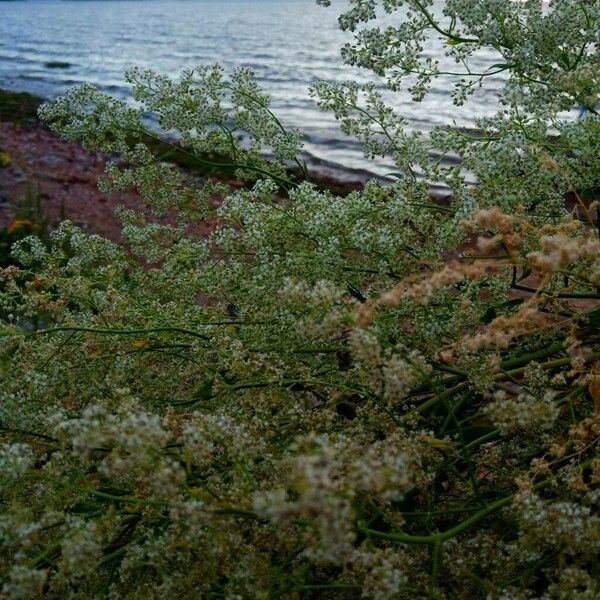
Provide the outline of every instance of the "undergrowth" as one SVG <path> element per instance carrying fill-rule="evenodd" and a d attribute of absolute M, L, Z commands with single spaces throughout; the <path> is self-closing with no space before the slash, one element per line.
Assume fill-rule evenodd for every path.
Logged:
<path fill-rule="evenodd" d="M 593 1 L 446 0 L 443 19 L 428 0 L 351 0 L 339 23 L 356 35 L 342 51 L 346 61 L 376 71 L 392 90 L 407 85 L 418 102 L 434 76 L 456 81 L 455 102 L 460 107 L 493 72 L 505 73 L 498 116 L 480 121 L 478 136 L 444 126 L 426 136 L 412 132 L 372 86 L 320 83 L 312 90 L 324 108 L 334 111 L 346 132 L 362 139 L 367 156 L 390 156 L 398 165 L 398 181 L 389 187 L 373 183 L 342 198 L 287 176 L 301 149 L 301 135 L 282 126 L 246 68 L 227 76 L 218 65 L 187 71 L 177 80 L 137 69 L 128 74 L 137 108 L 82 85 L 41 110 L 41 117 L 68 138 L 116 156 L 100 185 L 107 190 L 135 187 L 148 205 L 148 215 L 120 209 L 124 239 L 119 245 L 64 222 L 44 241 L 32 235 L 15 244 L 13 265 L 1 270 L 0 437 L 2 590 L 6 598 L 271 598 L 590 599 L 598 598 L 600 386 L 600 245 L 597 227 L 597 191 L 600 186 L 598 94 L 600 3 Z M 213 205 L 219 183 L 196 186 L 144 143 L 148 112 L 164 131 L 177 131 L 185 152 L 227 156 L 238 176 L 256 182 Z M 442 73 L 424 50 L 436 43 L 457 62 L 457 74 Z M 486 74 L 471 67 L 479 50 L 492 48 L 500 58 Z M 370 27 L 378 7 L 392 13 L 407 5 L 394 27 Z M 429 199 L 428 182 L 444 182 L 453 198 L 443 205 Z M 150 217 L 175 209 L 178 225 L 164 225 Z M 219 224 L 207 239 L 193 232 L 206 221 Z M 239 147 L 240 131 L 252 141 L 249 149 Z M 584 106 L 581 119 L 568 111 Z M 458 155 L 460 163 L 439 160 Z"/>

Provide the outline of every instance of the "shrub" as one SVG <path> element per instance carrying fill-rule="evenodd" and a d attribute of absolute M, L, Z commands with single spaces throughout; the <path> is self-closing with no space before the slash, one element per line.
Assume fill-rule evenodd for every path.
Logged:
<path fill-rule="evenodd" d="M 15 213 L 11 222 L 4 228 L 0 228 L 0 267 L 7 267 L 14 264 L 14 258 L 12 254 L 13 245 L 18 241 L 30 235 L 35 234 L 43 240 L 47 237 L 48 222 L 43 213 L 41 202 L 41 198 L 34 184 L 28 180 L 22 197 L 17 200 L 15 209 Z"/>
<path fill-rule="evenodd" d="M 318 84 L 314 90 L 324 107 L 334 110 L 346 131 L 362 138 L 367 155 L 391 155 L 405 176 L 389 187 L 373 183 L 342 198 L 291 178 L 285 168 L 299 151 L 299 135 L 282 128 L 246 69 L 226 78 L 218 66 L 185 72 L 177 82 L 148 71 L 129 73 L 139 110 L 83 86 L 41 110 L 42 117 L 69 138 L 122 157 L 108 166 L 104 188 L 136 187 L 153 213 L 178 212 L 177 226 L 159 224 L 149 216 L 122 210 L 123 244 L 115 244 L 63 222 L 46 244 L 33 236 L 19 242 L 13 253 L 23 267 L 3 269 L 0 302 L 13 317 L 3 323 L 0 474 L 4 511 L 1 521 L 3 592 L 10 598 L 280 598 L 593 598 L 598 597 L 600 374 L 600 246 L 591 198 L 599 187 L 598 48 L 600 5 L 584 1 L 527 2 L 446 0 L 444 21 L 436 20 L 429 0 L 383 1 L 389 13 L 406 4 L 410 10 L 397 28 L 356 30 L 356 43 L 343 49 L 345 59 L 387 77 L 392 90 L 413 76 L 412 95 L 421 99 L 438 68 L 422 55 L 432 33 L 466 70 L 456 91 L 459 105 L 486 76 L 472 72 L 469 61 L 482 47 L 498 50 L 507 79 L 498 116 L 480 121 L 479 136 L 441 127 L 426 138 L 410 132 L 372 86 Z M 154 113 L 162 129 L 177 129 L 186 152 L 228 154 L 243 176 L 259 179 L 249 188 L 230 193 L 215 209 L 210 185 L 198 189 L 144 145 L 143 111 Z M 353 30 L 376 15 L 375 0 L 353 0 L 339 21 Z M 444 181 L 454 193 L 448 205 L 431 201 L 426 181 Z M 219 226 L 207 239 L 194 233 L 198 226 L 217 217 Z M 458 154 L 461 166 L 443 166 L 439 154 Z M 589 110 L 577 121 L 564 111 L 584 103 Z M 249 153 L 238 147 L 239 130 L 253 139 Z M 466 169 L 477 175 L 477 187 L 465 184 Z M 271 148 L 274 162 L 261 158 Z"/>

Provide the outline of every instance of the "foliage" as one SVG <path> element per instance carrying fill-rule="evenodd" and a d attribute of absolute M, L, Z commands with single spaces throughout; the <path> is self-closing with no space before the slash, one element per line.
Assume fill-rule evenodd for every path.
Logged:
<path fill-rule="evenodd" d="M 13 220 L 9 224 L 6 228 L 0 228 L 0 267 L 7 267 L 14 264 L 15 260 L 12 254 L 13 245 L 18 241 L 30 235 L 35 234 L 44 241 L 47 237 L 48 231 L 48 224 L 42 209 L 40 196 L 33 182 L 28 180 L 25 187 L 24 194 L 18 201 Z"/>
<path fill-rule="evenodd" d="M 36 118 L 36 114 L 41 102 L 38 98 L 29 94 L 22 92 L 13 92 L 0 90 L 0 121 L 10 121 L 20 125 L 32 123 Z"/>
<path fill-rule="evenodd" d="M 2 324 L 0 446 L 2 573 L 7 598 L 393 598 L 598 598 L 600 386 L 600 246 L 591 197 L 600 186 L 600 119 L 596 113 L 600 6 L 595 0 L 446 2 L 446 21 L 436 21 L 429 0 L 383 0 L 386 11 L 409 6 L 396 30 L 360 29 L 344 58 L 388 77 L 394 90 L 406 76 L 417 76 L 416 100 L 437 70 L 423 55 L 431 33 L 463 65 L 483 46 L 498 49 L 508 76 L 498 117 L 481 121 L 477 137 L 446 127 L 425 138 L 410 132 L 372 87 L 316 85 L 321 104 L 337 113 L 345 130 L 363 139 L 367 155 L 391 155 L 407 176 L 387 187 L 374 183 L 343 198 L 287 178 L 286 166 L 299 152 L 299 134 L 284 131 L 246 69 L 225 78 L 218 66 L 185 72 L 179 81 L 137 70 L 128 75 L 141 108 L 133 108 L 85 86 L 42 108 L 41 115 L 68 138 L 122 157 L 108 165 L 104 189 L 136 187 L 154 214 L 177 211 L 178 225 L 164 225 L 151 216 L 122 210 L 123 244 L 115 244 L 64 222 L 45 243 L 33 236 L 19 242 L 13 253 L 22 266 L 2 270 L 1 307 L 10 317 Z M 227 153 L 243 175 L 261 176 L 251 188 L 231 193 L 215 208 L 211 184 L 199 189 L 142 143 L 147 112 L 155 114 L 162 129 L 178 131 L 185 151 Z M 340 24 L 352 30 L 376 14 L 376 0 L 352 0 Z M 454 193 L 445 206 L 430 200 L 426 180 L 444 181 Z M 208 238 L 196 234 L 200 225 L 217 218 L 219 225 Z M 589 109 L 578 121 L 564 111 L 583 102 Z M 444 166 L 439 154 L 458 154 L 462 166 Z M 477 187 L 465 185 L 465 169 L 477 176 Z M 243 131 L 251 141 L 246 153 L 236 134 Z M 460 85 L 458 100 L 471 90 Z"/>

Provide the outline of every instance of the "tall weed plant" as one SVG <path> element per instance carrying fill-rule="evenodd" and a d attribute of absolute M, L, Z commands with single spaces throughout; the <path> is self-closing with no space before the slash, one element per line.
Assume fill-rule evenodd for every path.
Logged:
<path fill-rule="evenodd" d="M 217 65 L 188 70 L 177 81 L 151 71 L 133 70 L 128 75 L 136 107 L 83 85 L 41 109 L 41 117 L 68 139 L 115 156 L 100 184 L 104 190 L 136 188 L 149 209 L 145 214 L 122 209 L 123 241 L 117 244 L 63 222 L 47 242 L 31 236 L 15 244 L 15 265 L 0 270 L 0 501 L 0 578 L 6 599 L 326 598 L 519 600 L 532 598 L 593 600 L 599 597 L 600 504 L 600 247 L 596 204 L 600 180 L 600 3 L 596 0 L 446 0 L 441 13 L 431 0 L 353 0 L 344 4 L 339 26 L 355 33 L 342 52 L 345 62 L 374 71 L 391 90 L 408 89 L 416 102 L 424 97 L 433 78 L 444 77 L 458 107 L 499 71 L 505 75 L 496 116 L 479 120 L 477 133 L 441 126 L 427 136 L 413 132 L 373 85 L 317 83 L 312 91 L 320 105 L 336 114 L 344 131 L 362 140 L 367 157 L 387 156 L 397 164 L 397 183 L 384 186 L 373 182 L 343 198 L 317 189 L 301 166 L 301 133 L 284 128 L 246 68 L 227 74 Z M 149 113 L 163 131 L 178 131 L 182 149 L 216 168 L 225 164 L 250 183 L 215 203 L 221 184 L 197 185 L 147 146 Z M 449 203 L 433 202 L 427 191 L 431 182 L 444 183 L 453 193 Z M 430 48 L 435 45 L 455 60 L 456 71 L 441 71 Z M 476 66 L 480 51 L 497 53 L 498 63 L 482 73 Z M 381 11 L 394 14 L 394 25 L 377 26 Z M 173 226 L 152 217 L 176 213 Z M 214 228 L 208 237 L 198 234 L 209 222 Z"/>

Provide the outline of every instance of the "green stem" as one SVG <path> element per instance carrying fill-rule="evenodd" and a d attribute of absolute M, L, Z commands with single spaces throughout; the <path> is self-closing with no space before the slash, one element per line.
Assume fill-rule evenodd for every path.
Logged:
<path fill-rule="evenodd" d="M 56 438 L 43 434 L 25 430 L 16 428 L 9 428 L 0 426 L 0 432 L 5 433 L 10 433 L 28 436 L 37 438 L 42 439 L 46 441 L 55 443 L 59 441 Z"/>
<path fill-rule="evenodd" d="M 432 551 L 431 565 L 431 569 L 429 587 L 429 598 L 433 599 L 436 597 L 435 590 L 437 584 L 437 580 L 441 569 L 441 565 L 442 541 L 439 541 L 434 544 Z"/>
<path fill-rule="evenodd" d="M 517 493 L 513 493 L 492 503 L 456 525 L 445 531 L 429 535 L 414 535 L 402 533 L 388 533 L 375 530 L 359 525 L 358 529 L 366 535 L 372 537 L 400 543 L 418 545 L 434 545 L 445 542 L 463 533 L 493 513 L 512 503 Z M 531 491 L 538 491 L 551 485 L 557 477 L 556 474 L 531 486 Z M 580 471 L 588 468 L 592 461 L 592 458 L 579 465 Z"/>
<path fill-rule="evenodd" d="M 295 385 L 316 386 L 338 389 L 354 394 L 369 395 L 367 390 L 357 388 L 353 388 L 329 381 L 325 381 L 315 378 L 313 379 L 290 379 L 247 382 L 232 385 L 222 393 L 225 393 L 246 389 L 262 388 L 272 386 L 283 387 L 287 387 Z M 186 406 L 193 404 L 201 400 L 193 399 L 174 402 L 170 403 L 171 405 Z M 203 401 L 213 399 L 222 394 L 217 394 L 207 398 L 202 398 Z"/>
<path fill-rule="evenodd" d="M 46 560 L 55 555 L 60 553 L 61 543 L 55 543 L 47 548 L 30 562 L 31 568 L 38 568 L 46 562 Z"/>
<path fill-rule="evenodd" d="M 296 586 L 289 591 L 314 591 L 337 590 L 360 590 L 362 586 L 354 584 L 331 583 L 329 584 L 309 584 Z"/>
<path fill-rule="evenodd" d="M 416 408 L 408 414 L 420 413 L 463 390 L 470 386 L 468 381 L 459 384 L 441 393 L 434 396 Z M 526 370 L 527 366 L 517 368 L 506 371 L 502 371 L 493 376 L 492 381 L 502 381 L 503 379 L 510 378 L 523 374 Z M 548 370 L 569 365 L 572 359 L 567 357 L 540 364 L 541 369 Z M 600 352 L 595 352 L 585 356 L 585 362 L 588 363 L 600 359 Z M 527 362 L 531 361 L 530 357 Z M 545 351 L 549 351 L 550 348 Z"/>
<path fill-rule="evenodd" d="M 101 560 L 100 559 L 100 564 L 105 564 L 111 561 L 121 557 L 125 555 L 127 549 L 123 547 L 109 554 L 103 556 Z"/>
<path fill-rule="evenodd" d="M 515 498 L 516 494 L 511 494 L 492 503 L 455 526 L 443 532 L 431 535 L 413 535 L 402 533 L 388 533 L 370 529 L 359 526 L 359 530 L 368 536 L 406 544 L 418 544 L 436 545 L 447 541 L 459 535 L 472 527 L 491 514 L 510 504 Z M 554 478 L 549 478 L 531 487 L 535 491 L 542 489 L 550 485 Z"/>
<path fill-rule="evenodd" d="M 138 498 L 130 496 L 120 496 L 100 491 L 93 488 L 74 486 L 70 486 L 71 489 L 79 492 L 92 495 L 96 497 L 123 503 L 153 506 L 166 506 L 167 502 L 162 501 Z"/>
<path fill-rule="evenodd" d="M 510 285 L 512 289 L 523 291 L 530 293 L 541 293 L 553 297 L 569 299 L 600 299 L 600 294 L 590 293 L 565 292 L 555 293 L 545 291 L 518 284 Z"/>
<path fill-rule="evenodd" d="M 527 364 L 533 361 L 537 361 L 543 358 L 556 354 L 564 349 L 564 342 L 556 342 L 545 348 L 525 355 L 504 361 L 501 364 L 501 369 L 505 371 Z"/>
<path fill-rule="evenodd" d="M 188 156 L 201 163 L 211 167 L 228 169 L 239 168 L 265 175 L 277 182 L 284 187 L 294 187 L 298 184 L 290 180 L 276 175 L 267 170 L 248 163 L 239 164 L 237 163 L 225 163 L 210 161 L 200 158 L 198 155 L 188 151 L 179 145 L 175 144 L 166 140 L 144 128 L 131 129 L 131 131 L 164 143 L 172 147 L 175 151 L 179 151 Z"/>
<path fill-rule="evenodd" d="M 490 441 L 494 439 L 501 434 L 498 429 L 494 429 L 494 430 L 487 433 L 472 441 L 464 446 L 465 451 L 469 451 L 481 444 Z"/>
<path fill-rule="evenodd" d="M 103 335 L 135 335 L 165 332 L 170 332 L 179 333 L 206 340 L 210 339 L 207 336 L 196 331 L 178 327 L 160 327 L 150 328 L 128 329 L 108 329 L 85 327 L 75 327 L 64 326 L 39 330 L 31 333 L 31 335 L 37 335 L 61 332 L 84 332 L 95 333 Z"/>
<path fill-rule="evenodd" d="M 479 40 L 472 38 L 463 38 L 441 28 L 437 22 L 434 19 L 425 6 L 423 6 L 419 0 L 415 0 L 415 3 L 421 13 L 426 19 L 430 25 L 434 29 L 443 36 L 456 42 L 463 43 L 475 43 Z"/>

